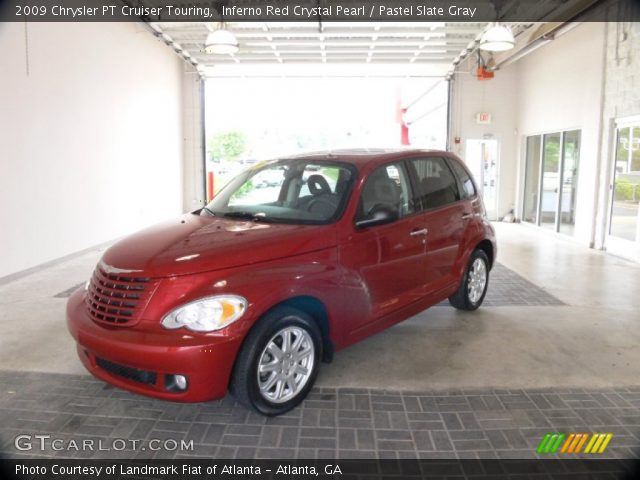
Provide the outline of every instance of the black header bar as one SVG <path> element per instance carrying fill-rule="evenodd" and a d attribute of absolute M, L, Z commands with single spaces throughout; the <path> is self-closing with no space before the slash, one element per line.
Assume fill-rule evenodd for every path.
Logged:
<path fill-rule="evenodd" d="M 0 0 L 0 18 L 4 21 L 62 21 L 85 22 L 127 21 L 170 22 L 220 21 L 239 22 L 330 22 L 336 21 L 353 22 L 488 22 L 492 21 L 515 22 L 610 21 L 640 21 L 640 0 L 225 0 L 221 1 L 199 0 Z"/>
<path fill-rule="evenodd" d="M 576 480 L 617 479 L 637 479 L 637 460 L 586 460 L 582 459 L 514 460 L 293 460 L 226 460 L 222 459 L 164 460 L 101 460 L 35 459 L 0 461 L 0 478 L 22 480 L 68 480 L 85 479 L 114 480 L 122 478 L 175 480 L 293 479 L 298 480 L 312 479 L 321 480 L 382 479 L 434 480 L 438 479 L 461 480 L 553 479 Z"/>

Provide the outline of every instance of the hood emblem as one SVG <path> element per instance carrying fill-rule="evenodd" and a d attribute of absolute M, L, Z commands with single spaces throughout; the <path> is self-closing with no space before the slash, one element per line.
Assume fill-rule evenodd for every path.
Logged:
<path fill-rule="evenodd" d="M 106 273 L 110 274 L 133 273 L 137 272 L 141 272 L 144 270 L 128 269 L 123 269 L 112 266 L 105 263 L 101 260 L 99 263 L 100 268 Z"/>

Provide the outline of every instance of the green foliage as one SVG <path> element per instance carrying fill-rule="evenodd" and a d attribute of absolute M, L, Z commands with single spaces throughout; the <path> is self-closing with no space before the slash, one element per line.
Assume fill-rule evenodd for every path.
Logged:
<path fill-rule="evenodd" d="M 245 152 L 246 146 L 246 138 L 243 132 L 239 131 L 229 131 L 219 133 L 210 137 L 208 143 L 208 150 L 212 159 L 216 161 L 225 160 L 229 161 L 236 160 Z"/>
<path fill-rule="evenodd" d="M 638 186 L 624 180 L 618 180 L 615 184 L 615 200 L 620 201 L 631 201 L 635 200 L 640 193 L 635 191 Z"/>
<path fill-rule="evenodd" d="M 235 196 L 241 197 L 245 195 L 254 189 L 253 179 L 250 179 L 242 185 L 237 191 L 234 195 Z"/>
<path fill-rule="evenodd" d="M 558 139 L 553 138 L 545 142 L 544 150 L 544 163 L 545 171 L 557 171 L 560 157 L 560 145 Z"/>

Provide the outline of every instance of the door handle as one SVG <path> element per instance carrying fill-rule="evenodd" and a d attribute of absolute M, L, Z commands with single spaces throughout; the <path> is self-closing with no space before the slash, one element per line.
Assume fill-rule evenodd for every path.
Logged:
<path fill-rule="evenodd" d="M 424 228 L 422 229 L 420 229 L 414 230 L 410 232 L 410 236 L 428 235 L 428 229 Z"/>

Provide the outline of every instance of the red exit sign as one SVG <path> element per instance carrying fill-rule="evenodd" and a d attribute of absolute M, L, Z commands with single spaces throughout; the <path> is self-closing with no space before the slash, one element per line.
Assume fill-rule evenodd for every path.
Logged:
<path fill-rule="evenodd" d="M 487 112 L 483 112 L 481 113 L 477 113 L 476 118 L 477 123 L 480 124 L 490 124 L 491 122 L 491 114 Z"/>

